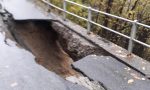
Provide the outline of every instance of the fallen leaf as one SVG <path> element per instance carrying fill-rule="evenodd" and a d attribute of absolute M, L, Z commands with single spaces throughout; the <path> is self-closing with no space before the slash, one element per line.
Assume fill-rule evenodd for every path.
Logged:
<path fill-rule="evenodd" d="M 130 71 L 132 69 L 128 67 L 127 70 L 128 71 Z"/>
<path fill-rule="evenodd" d="M 137 74 L 131 73 L 130 75 L 134 77 L 136 79 L 140 79 L 138 80 L 142 79 L 136 75 Z"/>
<path fill-rule="evenodd" d="M 146 70 L 146 68 L 144 67 L 141 68 L 144 70 Z"/>
<path fill-rule="evenodd" d="M 134 81 L 135 80 L 132 79 L 128 80 L 128 84 L 132 84 Z"/>
<path fill-rule="evenodd" d="M 11 87 L 14 87 L 18 85 L 18 84 L 19 83 L 15 82 L 11 84 Z"/>
<path fill-rule="evenodd" d="M 141 78 L 141 80 L 147 80 L 145 78 Z"/>

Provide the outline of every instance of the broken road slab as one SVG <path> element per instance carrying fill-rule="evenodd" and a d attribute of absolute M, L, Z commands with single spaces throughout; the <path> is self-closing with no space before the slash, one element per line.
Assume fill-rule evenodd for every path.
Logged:
<path fill-rule="evenodd" d="M 14 45 L 16 44 L 11 41 L 7 41 L 8 45 L 5 44 L 4 41 L 5 38 L 3 34 L 0 33 L 0 71 L 0 89 L 3 90 L 87 90 L 87 89 L 83 87 L 66 81 L 54 73 L 47 70 L 43 67 L 39 65 L 34 61 L 34 57 L 32 54 L 25 50 L 17 47 Z"/>
<path fill-rule="evenodd" d="M 2 23 L 2 20 L 0 20 L 0 22 L 2 26 L 0 29 L 0 90 L 88 90 L 80 85 L 74 84 L 65 80 L 59 76 L 52 72 L 47 70 L 43 67 L 35 62 L 35 58 L 31 53 L 24 49 L 17 46 L 15 42 L 7 38 L 4 30 L 6 30 L 6 29 Z"/>
<path fill-rule="evenodd" d="M 143 76 L 139 73 L 125 65 L 124 64 L 109 56 L 102 56 L 90 55 L 78 61 L 73 64 L 74 68 L 75 68 L 83 73 L 90 78 L 95 81 L 101 82 L 107 90 L 150 90 L 150 80 Z"/>
<path fill-rule="evenodd" d="M 44 14 L 45 13 L 41 11 L 43 10 L 41 10 L 34 4 L 29 0 L 2 0 L 4 1 L 0 1 L 0 2 L 6 11 L 8 11 L 11 15 L 12 13 L 13 18 L 16 20 L 49 20 L 52 18 L 48 15 Z"/>

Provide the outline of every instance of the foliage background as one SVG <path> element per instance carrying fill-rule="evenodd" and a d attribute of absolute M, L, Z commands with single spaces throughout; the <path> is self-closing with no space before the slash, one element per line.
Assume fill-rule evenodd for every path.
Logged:
<path fill-rule="evenodd" d="M 93 8 L 109 13 L 126 18 L 132 20 L 139 20 L 137 21 L 145 24 L 150 25 L 150 0 L 70 0 L 78 3 L 83 4 L 87 6 L 91 6 Z M 131 30 L 132 24 L 124 21 L 120 20 L 107 16 L 103 15 L 98 13 L 92 12 L 92 20 L 98 23 L 108 27 L 124 34 L 129 35 Z M 96 34 L 100 35 L 100 36 L 109 40 L 114 43 L 115 43 L 120 46 L 127 49 L 129 40 L 124 38 L 120 36 L 110 32 L 102 28 L 92 25 L 92 31 Z M 136 36 L 136 40 L 137 39 L 148 44 L 150 44 L 150 29 L 139 26 L 138 27 L 138 31 Z M 141 57 L 142 57 L 150 61 L 150 49 L 138 44 L 139 43 L 135 43 L 134 50 L 133 52 Z M 81 16 L 87 18 L 88 12 L 87 14 L 87 10 L 78 6 L 67 3 L 67 10 L 71 12 Z M 84 21 L 73 16 L 67 14 L 67 18 L 80 25 L 86 28 L 87 24 L 88 23 Z M 48 0 L 52 3 L 62 8 L 63 8 L 63 0 Z M 52 10 L 56 13 L 62 14 L 63 13 L 55 9 Z"/>

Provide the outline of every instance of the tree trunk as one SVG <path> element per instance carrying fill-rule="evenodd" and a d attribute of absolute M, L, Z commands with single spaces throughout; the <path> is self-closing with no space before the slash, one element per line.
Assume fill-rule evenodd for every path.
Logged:
<path fill-rule="evenodd" d="M 108 0 L 107 3 L 106 11 L 107 13 L 111 13 L 111 11 L 112 5 L 114 0 Z M 109 16 L 106 15 L 104 18 L 104 22 L 103 25 L 107 27 L 108 27 L 109 20 Z M 108 31 L 105 29 L 103 29 L 102 32 L 102 36 L 106 38 L 108 37 Z"/>

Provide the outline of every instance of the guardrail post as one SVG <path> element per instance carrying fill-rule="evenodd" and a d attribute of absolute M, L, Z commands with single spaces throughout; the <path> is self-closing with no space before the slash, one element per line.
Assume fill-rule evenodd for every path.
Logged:
<path fill-rule="evenodd" d="M 67 4 L 66 0 L 63 0 L 63 11 L 64 9 L 63 17 L 65 21 L 66 19 L 66 2 Z"/>
<path fill-rule="evenodd" d="M 134 47 L 133 43 L 134 45 L 133 40 L 134 38 L 135 40 L 137 29 L 137 25 L 136 24 L 137 20 L 134 20 L 133 24 L 132 22 L 132 27 L 130 36 L 131 38 L 130 37 L 128 48 L 129 54 L 131 54 L 133 50 L 133 45 Z"/>
<path fill-rule="evenodd" d="M 88 10 L 88 17 L 87 28 L 89 34 L 91 30 L 91 24 L 92 14 L 91 7 L 89 7 Z"/>

